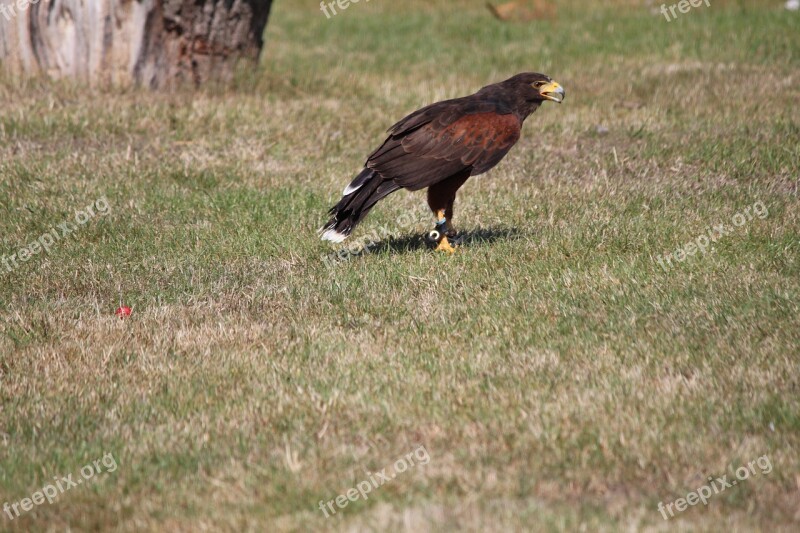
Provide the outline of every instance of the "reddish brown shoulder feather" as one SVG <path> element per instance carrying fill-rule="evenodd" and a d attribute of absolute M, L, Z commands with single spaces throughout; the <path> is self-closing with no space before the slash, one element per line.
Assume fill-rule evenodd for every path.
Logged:
<path fill-rule="evenodd" d="M 455 174 L 469 170 L 471 175 L 483 173 L 496 165 L 519 139 L 521 127 L 521 121 L 513 114 L 490 104 L 469 105 L 461 104 L 438 109 L 438 114 L 431 109 L 425 108 L 418 113 L 419 117 L 406 123 L 400 122 L 392 130 L 402 132 L 391 135 L 382 146 L 371 155 L 367 162 L 368 167 L 393 180 L 399 185 L 414 190 L 424 188 L 446 179 Z"/>

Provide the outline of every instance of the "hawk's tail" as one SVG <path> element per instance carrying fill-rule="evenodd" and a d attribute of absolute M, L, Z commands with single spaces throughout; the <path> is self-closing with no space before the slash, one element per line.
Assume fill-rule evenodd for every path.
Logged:
<path fill-rule="evenodd" d="M 345 188 L 342 199 L 329 211 L 330 219 L 322 229 L 322 239 L 338 243 L 346 239 L 351 233 L 353 229 L 366 215 L 377 202 L 400 187 L 391 180 L 386 180 L 378 173 L 365 167 L 360 174 Z"/>

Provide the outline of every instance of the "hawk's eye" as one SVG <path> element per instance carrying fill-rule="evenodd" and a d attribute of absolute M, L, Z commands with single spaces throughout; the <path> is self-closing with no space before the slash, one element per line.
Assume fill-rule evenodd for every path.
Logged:
<path fill-rule="evenodd" d="M 534 83 L 533 82 L 532 86 L 537 89 L 538 89 L 545 85 L 546 82 L 544 81 L 538 81 Z"/>

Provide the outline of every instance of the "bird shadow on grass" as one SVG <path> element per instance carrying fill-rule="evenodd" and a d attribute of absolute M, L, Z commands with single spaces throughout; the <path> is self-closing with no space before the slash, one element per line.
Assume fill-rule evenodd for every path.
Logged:
<path fill-rule="evenodd" d="M 397 237 L 390 237 L 372 242 L 359 253 L 349 254 L 352 259 L 362 256 L 373 254 L 381 254 L 400 255 L 430 248 L 423 234 L 414 234 Z M 457 248 L 466 248 L 508 240 L 515 240 L 520 238 L 525 234 L 517 228 L 481 228 L 457 233 Z"/>

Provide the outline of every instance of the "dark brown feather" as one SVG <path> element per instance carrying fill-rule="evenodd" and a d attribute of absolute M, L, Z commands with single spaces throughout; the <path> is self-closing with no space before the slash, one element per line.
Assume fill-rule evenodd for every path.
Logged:
<path fill-rule="evenodd" d="M 499 162 L 518 140 L 522 124 L 520 119 L 505 106 L 491 102 L 471 102 L 466 99 L 457 99 L 427 107 L 401 121 L 392 128 L 390 137 L 368 158 L 366 166 L 403 187 L 412 190 L 422 189 L 468 170 L 472 176 L 487 171 Z"/>

